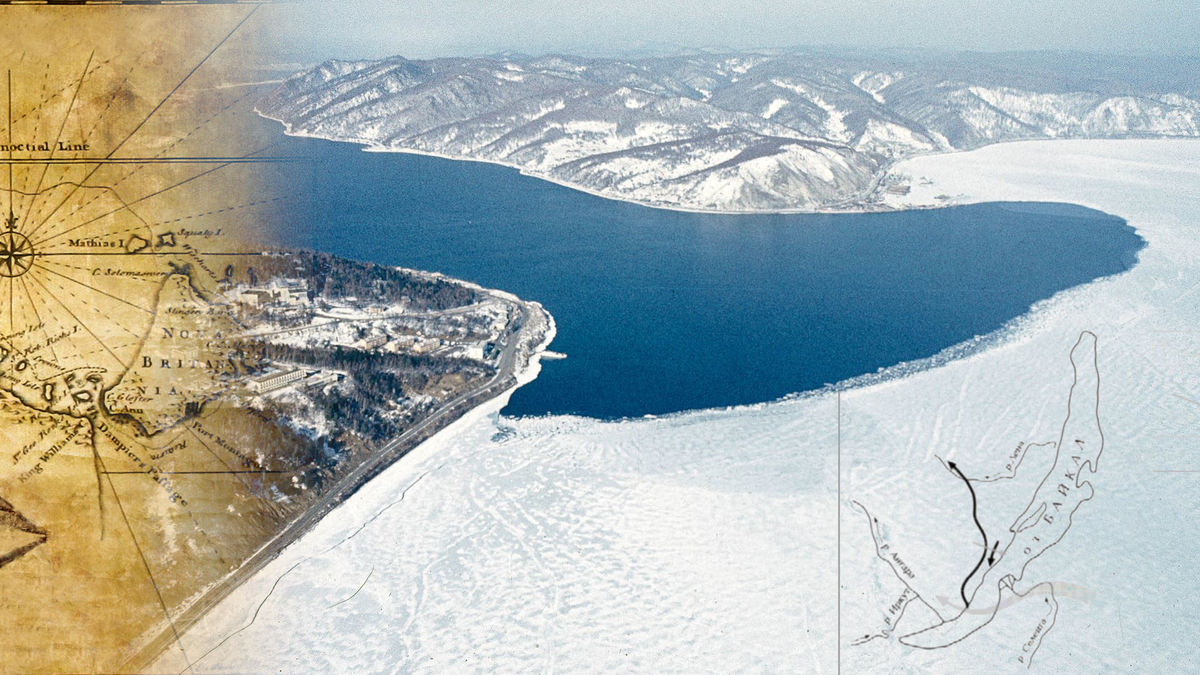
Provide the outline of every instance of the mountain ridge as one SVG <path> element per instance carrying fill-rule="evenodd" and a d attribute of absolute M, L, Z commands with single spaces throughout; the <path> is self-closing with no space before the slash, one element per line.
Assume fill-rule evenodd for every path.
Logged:
<path fill-rule="evenodd" d="M 1139 79 L 1135 61 L 1030 54 L 1012 58 L 1019 68 L 997 68 L 998 55 L 964 55 L 959 62 L 938 56 L 927 61 L 839 55 L 742 53 L 630 59 L 588 58 L 561 55 L 442 58 L 420 61 L 398 57 L 360 61 L 331 60 L 292 76 L 258 103 L 259 114 L 282 122 L 289 134 L 360 143 L 376 150 L 405 151 L 505 164 L 532 175 L 602 196 L 659 207 L 718 212 L 820 211 L 879 207 L 872 197 L 887 166 L 916 155 L 972 149 L 995 142 L 1058 138 L 1200 137 L 1200 87 L 1182 66 L 1175 81 Z"/>

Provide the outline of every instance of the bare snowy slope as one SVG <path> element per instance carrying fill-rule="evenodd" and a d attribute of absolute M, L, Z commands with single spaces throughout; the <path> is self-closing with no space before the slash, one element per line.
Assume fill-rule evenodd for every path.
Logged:
<path fill-rule="evenodd" d="M 874 190 L 876 178 L 896 159 L 1020 139 L 1087 137 L 1192 137 L 1200 135 L 1200 89 L 1191 68 L 1143 68 L 1147 72 L 1179 72 L 1177 78 L 1139 78 L 1137 63 L 1092 62 L 1082 57 L 1019 55 L 1000 62 L 982 55 L 926 60 L 793 53 L 781 55 L 708 55 L 620 60 L 561 56 L 461 58 L 414 61 L 396 57 L 375 61 L 331 61 L 291 77 L 257 106 L 262 115 L 283 121 L 290 133 L 366 144 L 372 148 L 419 152 L 509 164 L 531 174 L 609 197 L 668 207 L 723 211 L 821 210 L 856 205 Z"/>

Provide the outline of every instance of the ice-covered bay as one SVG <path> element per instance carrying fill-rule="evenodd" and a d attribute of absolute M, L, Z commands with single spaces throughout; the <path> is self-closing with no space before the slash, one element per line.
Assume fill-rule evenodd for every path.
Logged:
<path fill-rule="evenodd" d="M 187 632 L 181 641 L 196 672 L 545 673 L 832 673 L 875 672 L 1025 672 L 1024 647 L 1035 634 L 1042 642 L 1032 669 L 1046 673 L 1193 672 L 1199 666 L 1193 628 L 1200 619 L 1200 550 L 1194 508 L 1200 473 L 1164 473 L 1200 467 L 1200 215 L 1200 143 L 1185 141 L 1063 141 L 1007 144 L 906 162 L 895 170 L 916 180 L 905 202 L 1020 200 L 1070 201 L 1125 217 L 1149 243 L 1133 271 L 1063 293 L 1038 306 L 1001 345 L 937 368 L 847 392 L 841 396 L 842 502 L 837 501 L 838 400 L 830 395 L 758 406 L 617 423 L 571 418 L 495 419 L 498 401 L 473 413 L 374 480 Z M 1036 596 L 996 613 L 996 620 L 954 647 L 925 651 L 900 644 L 897 636 L 929 626 L 933 611 L 912 609 L 895 633 L 854 646 L 862 636 L 879 632 L 893 596 L 903 588 L 877 554 L 859 503 L 881 518 L 938 612 L 953 615 L 961 584 L 981 552 L 968 491 L 939 459 L 953 461 L 975 478 L 1001 467 L 1015 447 L 1059 440 L 1073 376 L 1069 354 L 1084 330 L 1096 334 L 1104 456 L 1090 481 L 1096 496 L 1080 505 L 1064 538 L 1028 566 L 1018 590 L 1051 581 L 1059 592 L 1053 626 L 1040 630 Z M 995 534 L 1007 509 L 1032 496 L 978 483 L 980 519 Z M 165 673 L 187 668 L 177 648 L 156 666 Z M 838 513 L 841 531 L 841 637 L 838 631 Z M 1032 454 L 1020 477 L 1037 477 L 1038 461 Z"/>

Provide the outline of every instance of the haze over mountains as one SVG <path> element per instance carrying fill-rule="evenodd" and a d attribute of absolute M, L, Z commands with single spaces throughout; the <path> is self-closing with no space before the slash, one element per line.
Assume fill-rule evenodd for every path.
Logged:
<path fill-rule="evenodd" d="M 1111 58 L 1053 54 L 898 56 L 793 52 L 778 54 L 699 54 L 626 60 L 564 56 L 504 56 L 413 61 L 398 57 L 367 61 L 329 61 L 293 76 L 257 105 L 261 114 L 283 122 L 290 133 L 360 143 L 379 149 L 413 151 L 507 164 L 533 175 L 606 196 L 658 206 L 713 211 L 833 210 L 864 207 L 887 165 L 909 156 L 974 148 L 1001 141 L 1060 138 L 1200 137 L 1200 86 L 1196 59 Z"/>

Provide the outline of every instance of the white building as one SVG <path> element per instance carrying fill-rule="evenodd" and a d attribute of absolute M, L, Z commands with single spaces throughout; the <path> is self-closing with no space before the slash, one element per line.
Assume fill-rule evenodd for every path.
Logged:
<path fill-rule="evenodd" d="M 271 373 L 254 378 L 249 382 L 248 387 L 251 391 L 258 393 L 264 393 L 284 387 L 304 378 L 306 374 L 299 368 L 293 368 L 279 372 Z"/>
<path fill-rule="evenodd" d="M 243 304 L 254 306 L 259 306 L 264 305 L 271 301 L 271 292 L 261 289 L 245 289 L 239 291 L 235 296 L 237 301 Z"/>
<path fill-rule="evenodd" d="M 339 381 L 342 377 L 341 373 L 334 371 L 318 371 L 304 379 L 303 385 L 307 387 L 319 387 Z"/>
<path fill-rule="evenodd" d="M 356 342 L 354 346 L 365 351 L 370 351 L 382 346 L 389 341 L 389 337 L 386 335 L 374 335 L 362 339 Z"/>
<path fill-rule="evenodd" d="M 243 304 L 254 306 L 262 306 L 272 303 L 277 303 L 290 306 L 300 306 L 308 303 L 308 290 L 304 283 L 296 280 L 275 280 L 268 287 L 256 288 L 238 288 L 234 294 L 235 300 Z"/>

